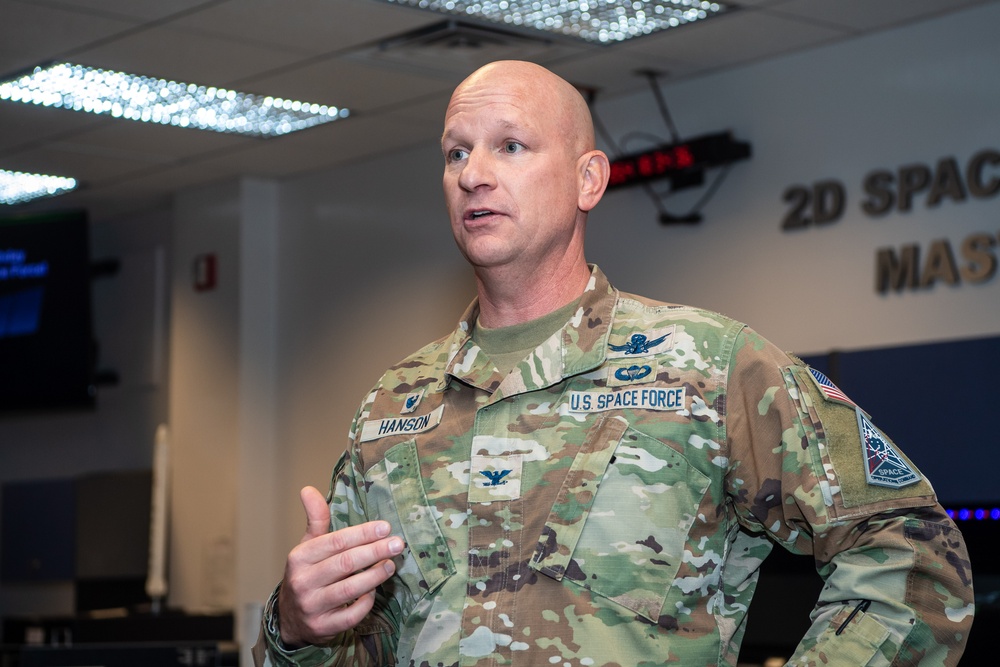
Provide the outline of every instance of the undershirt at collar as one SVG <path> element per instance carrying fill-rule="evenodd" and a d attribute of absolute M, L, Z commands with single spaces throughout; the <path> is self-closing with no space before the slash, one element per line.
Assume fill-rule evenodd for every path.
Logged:
<path fill-rule="evenodd" d="M 489 357 L 501 374 L 505 376 L 522 360 L 540 344 L 565 325 L 579 304 L 578 299 L 542 317 L 522 323 L 498 328 L 484 328 L 477 319 L 472 335 L 473 340 Z"/>

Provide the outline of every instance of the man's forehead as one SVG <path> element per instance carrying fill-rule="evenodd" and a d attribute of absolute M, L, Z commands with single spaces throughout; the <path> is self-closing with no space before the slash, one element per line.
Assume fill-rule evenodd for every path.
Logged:
<path fill-rule="evenodd" d="M 503 83 L 494 84 L 486 81 L 471 85 L 464 85 L 456 89 L 449 102 L 447 115 L 477 108 L 511 106 L 523 106 L 535 97 L 534 93 L 522 85 Z"/>
<path fill-rule="evenodd" d="M 445 119 L 445 128 L 473 123 L 504 129 L 526 128 L 537 124 L 536 118 L 538 114 L 519 106 L 499 105 L 450 107 Z"/>
<path fill-rule="evenodd" d="M 556 109 L 545 107 L 544 98 L 509 89 L 482 88 L 470 89 L 456 91 L 445 113 L 445 134 L 452 127 L 472 122 L 477 123 L 486 123 L 499 129 L 530 129 L 543 124 L 557 113 Z"/>

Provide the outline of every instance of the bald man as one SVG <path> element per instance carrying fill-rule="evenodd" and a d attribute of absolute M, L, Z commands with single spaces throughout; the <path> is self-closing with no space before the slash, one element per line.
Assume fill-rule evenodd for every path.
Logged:
<path fill-rule="evenodd" d="M 825 585 L 808 631 L 790 662 L 796 665 L 957 665 L 972 619 L 971 579 L 965 545 L 923 476 L 871 419 L 822 376 L 781 352 L 746 326 L 711 312 L 620 293 L 583 256 L 586 216 L 602 197 L 609 175 L 608 158 L 595 148 L 588 106 L 572 86 L 536 64 L 498 61 L 475 72 L 456 89 L 448 106 L 442 140 L 444 193 L 456 244 L 474 269 L 478 295 L 452 334 L 425 347 L 386 372 L 357 413 L 349 449 L 335 467 L 329 499 L 310 487 L 301 492 L 309 529 L 288 558 L 284 579 L 268 602 L 256 664 L 285 665 L 735 665 L 758 570 L 774 543 L 814 558 Z"/>

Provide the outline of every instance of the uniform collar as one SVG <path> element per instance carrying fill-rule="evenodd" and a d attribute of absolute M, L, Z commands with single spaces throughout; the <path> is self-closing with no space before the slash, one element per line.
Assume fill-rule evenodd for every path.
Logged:
<path fill-rule="evenodd" d="M 505 378 L 496 371 L 481 348 L 472 340 L 471 333 L 479 313 L 479 300 L 474 300 L 466 310 L 447 343 L 449 351 L 444 385 L 455 379 L 493 394 L 491 401 L 522 392 L 536 390 L 555 384 L 568 377 L 589 371 L 601 365 L 606 357 L 608 339 L 617 301 L 617 292 L 597 265 L 591 265 L 591 276 L 575 312 L 563 327 L 541 344 Z"/>

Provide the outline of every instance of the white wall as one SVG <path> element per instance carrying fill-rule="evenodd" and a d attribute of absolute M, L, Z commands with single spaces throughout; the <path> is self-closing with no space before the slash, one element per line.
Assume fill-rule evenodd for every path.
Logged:
<path fill-rule="evenodd" d="M 253 638 L 262 603 L 273 586 L 273 578 L 261 573 L 279 573 L 285 550 L 277 539 L 276 484 L 281 475 L 276 463 L 280 452 L 276 442 L 276 314 L 278 234 L 278 186 L 272 182 L 249 178 L 183 193 L 176 201 L 174 232 L 173 302 L 170 401 L 171 459 L 169 605 L 194 612 L 234 611 L 237 615 L 237 634 Z M 195 283 L 193 267 L 196 258 L 211 256 L 217 269 L 215 284 Z"/>
<path fill-rule="evenodd" d="M 196 611 L 232 608 L 233 598 L 239 464 L 240 264 L 241 213 L 239 183 L 228 183 L 185 193 L 175 201 L 173 239 L 174 252 L 172 292 L 170 395 L 170 444 L 171 458 L 169 604 Z M 216 257 L 217 283 L 212 290 L 196 291 L 193 281 L 193 263 L 196 257 L 210 253 Z"/>

